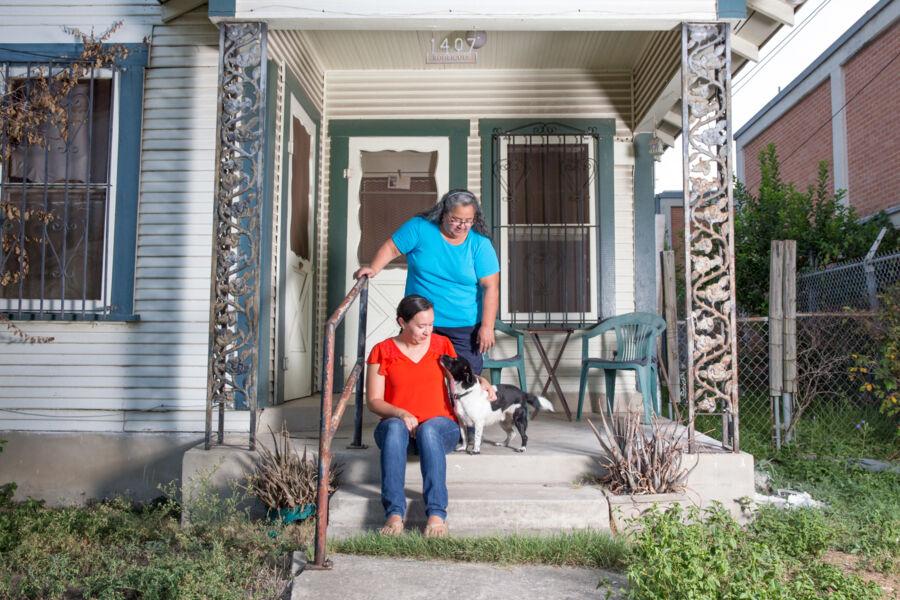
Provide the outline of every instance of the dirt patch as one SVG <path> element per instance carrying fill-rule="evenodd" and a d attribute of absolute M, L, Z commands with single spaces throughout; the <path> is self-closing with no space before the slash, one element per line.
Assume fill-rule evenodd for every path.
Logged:
<path fill-rule="evenodd" d="M 900 575 L 894 573 L 890 574 L 886 574 L 875 571 L 867 570 L 860 565 L 860 557 L 853 555 L 833 550 L 827 552 L 823 557 L 823 561 L 841 569 L 846 573 L 852 573 L 857 575 L 865 581 L 874 583 L 880 587 L 884 592 L 886 597 L 893 600 L 900 600 Z"/>

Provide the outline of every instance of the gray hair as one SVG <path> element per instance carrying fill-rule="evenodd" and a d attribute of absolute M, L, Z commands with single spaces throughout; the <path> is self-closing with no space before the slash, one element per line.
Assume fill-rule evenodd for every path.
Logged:
<path fill-rule="evenodd" d="M 474 194 L 465 189 L 453 189 L 444 194 L 440 201 L 434 205 L 431 209 L 423 212 L 418 215 L 435 224 L 440 227 L 444 216 L 451 212 L 456 206 L 475 206 L 475 213 L 472 228 L 478 233 L 486 237 L 490 237 L 485 224 L 482 210 L 478 201 Z"/>

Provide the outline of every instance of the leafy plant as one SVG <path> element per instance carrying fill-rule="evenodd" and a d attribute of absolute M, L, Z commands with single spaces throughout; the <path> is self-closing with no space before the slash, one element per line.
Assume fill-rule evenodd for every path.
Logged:
<path fill-rule="evenodd" d="M 259 462 L 254 473 L 248 479 L 247 489 L 268 507 L 273 509 L 301 507 L 316 502 L 318 487 L 318 458 L 314 453 L 309 458 L 305 447 L 302 456 L 292 447 L 287 427 L 283 425 L 282 430 L 277 437 L 269 428 L 274 447 L 270 449 L 261 444 L 258 446 Z M 333 463 L 330 473 L 329 493 L 333 493 L 338 487 L 341 468 Z"/>
<path fill-rule="evenodd" d="M 689 470 L 682 468 L 683 442 L 683 433 L 676 435 L 674 426 L 663 426 L 658 419 L 654 418 L 648 436 L 640 422 L 640 416 L 634 412 L 615 417 L 611 425 L 605 414 L 601 413 L 601 422 L 605 436 L 601 434 L 588 418 L 588 423 L 594 432 L 604 452 L 600 460 L 605 470 L 599 481 L 615 494 L 656 494 L 680 492 L 684 490 Z"/>
<path fill-rule="evenodd" d="M 733 600 L 752 598 L 759 600 L 811 600 L 821 598 L 849 598 L 866 600 L 882 597 L 877 587 L 864 582 L 854 575 L 847 575 L 815 560 L 823 548 L 822 522 L 811 512 L 796 515 L 789 511 L 762 511 L 759 522 L 746 531 L 720 506 L 704 511 L 694 508 L 686 510 L 677 505 L 664 512 L 652 509 L 642 517 L 642 528 L 635 529 L 628 558 L 629 599 L 642 600 L 672 597 L 677 590 L 677 597 L 686 599 Z"/>
<path fill-rule="evenodd" d="M 860 390 L 874 398 L 880 403 L 880 409 L 883 414 L 894 419 L 896 436 L 900 439 L 900 283 L 896 283 L 880 296 L 881 300 L 880 314 L 875 320 L 873 335 L 875 346 L 870 354 L 863 355 L 853 354 L 854 365 L 849 369 L 852 379 L 860 384 Z"/>
<path fill-rule="evenodd" d="M 844 191 L 828 192 L 828 162 L 820 162 L 816 185 L 808 187 L 805 192 L 782 180 L 775 146 L 770 144 L 760 154 L 761 181 L 757 193 L 753 194 L 740 182 L 735 183 L 735 265 L 738 302 L 742 311 L 759 315 L 767 313 L 768 300 L 770 245 L 772 240 L 789 239 L 797 241 L 797 270 L 820 267 L 835 262 L 865 256 L 883 226 L 888 226 L 888 231 L 879 248 L 886 251 L 900 248 L 900 234 L 893 229 L 887 216 L 882 213 L 861 224 L 853 208 L 842 204 Z"/>

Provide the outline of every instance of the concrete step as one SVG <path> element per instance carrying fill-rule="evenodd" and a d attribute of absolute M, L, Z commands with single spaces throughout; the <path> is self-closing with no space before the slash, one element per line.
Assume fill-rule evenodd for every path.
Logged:
<path fill-rule="evenodd" d="M 448 524 L 453 535 L 460 536 L 510 535 L 514 533 L 545 535 L 570 531 L 576 529 L 609 530 L 609 505 L 603 493 L 595 487 L 566 485 L 504 484 L 466 483 L 449 484 Z M 332 496 L 329 512 L 329 537 L 338 539 L 380 528 L 383 524 L 384 518 L 379 485 L 344 485 Z M 406 517 L 407 529 L 423 528 L 426 520 L 421 489 L 407 484 L 408 507 Z"/>
<path fill-rule="evenodd" d="M 509 448 L 484 444 L 480 455 L 470 455 L 464 452 L 455 452 L 447 455 L 447 483 L 494 483 L 500 481 L 511 484 L 570 484 L 580 481 L 587 475 L 597 473 L 599 469 L 597 457 L 587 454 L 540 453 L 534 452 L 518 453 Z M 342 465 L 342 481 L 366 484 L 380 484 L 380 457 L 378 448 L 373 446 L 363 450 L 334 449 L 335 460 Z M 406 483 L 414 488 L 421 488 L 422 478 L 418 456 L 410 454 L 407 461 Z"/>

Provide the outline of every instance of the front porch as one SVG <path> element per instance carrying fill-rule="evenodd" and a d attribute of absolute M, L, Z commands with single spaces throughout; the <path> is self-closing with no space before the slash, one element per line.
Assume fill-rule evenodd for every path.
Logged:
<path fill-rule="evenodd" d="M 529 447 L 525 454 L 492 444 L 504 438 L 499 425 L 486 429 L 481 456 L 455 452 L 447 456 L 447 479 L 450 498 L 448 523 L 454 536 L 472 536 L 519 533 L 550 534 L 580 529 L 622 531 L 627 520 L 655 503 L 665 506 L 674 503 L 704 507 L 720 501 L 736 518 L 741 515 L 739 498 L 754 496 L 753 456 L 723 450 L 721 442 L 697 432 L 698 452 L 684 455 L 683 466 L 691 471 L 684 494 L 636 496 L 611 496 L 592 481 L 601 471 L 601 447 L 586 422 L 569 422 L 561 412 L 542 414 L 528 423 Z M 367 449 L 348 449 L 353 437 L 353 418 L 346 418 L 332 440 L 333 462 L 343 466 L 340 489 L 330 498 L 328 536 L 340 538 L 376 529 L 384 523 L 381 504 L 379 453 L 371 434 L 378 419 L 368 411 L 364 412 L 362 440 Z M 228 479 L 242 476 L 255 460 L 255 453 L 246 449 L 246 438 L 235 438 L 206 452 L 200 446 L 186 453 L 181 476 L 186 496 L 190 495 L 191 483 L 214 470 L 210 484 L 225 491 Z M 291 432 L 293 446 L 300 451 L 318 452 L 319 444 L 318 420 L 321 398 L 316 395 L 262 411 L 258 443 L 270 445 L 269 427 L 278 432 L 283 422 Z M 406 491 L 409 504 L 406 521 L 410 529 L 424 527 L 425 517 L 422 502 L 421 477 L 416 456 L 407 461 Z M 666 420 L 674 435 L 686 437 L 683 427 Z M 600 416 L 588 413 L 586 417 L 597 422 Z M 518 448 L 518 437 L 511 443 Z"/>

